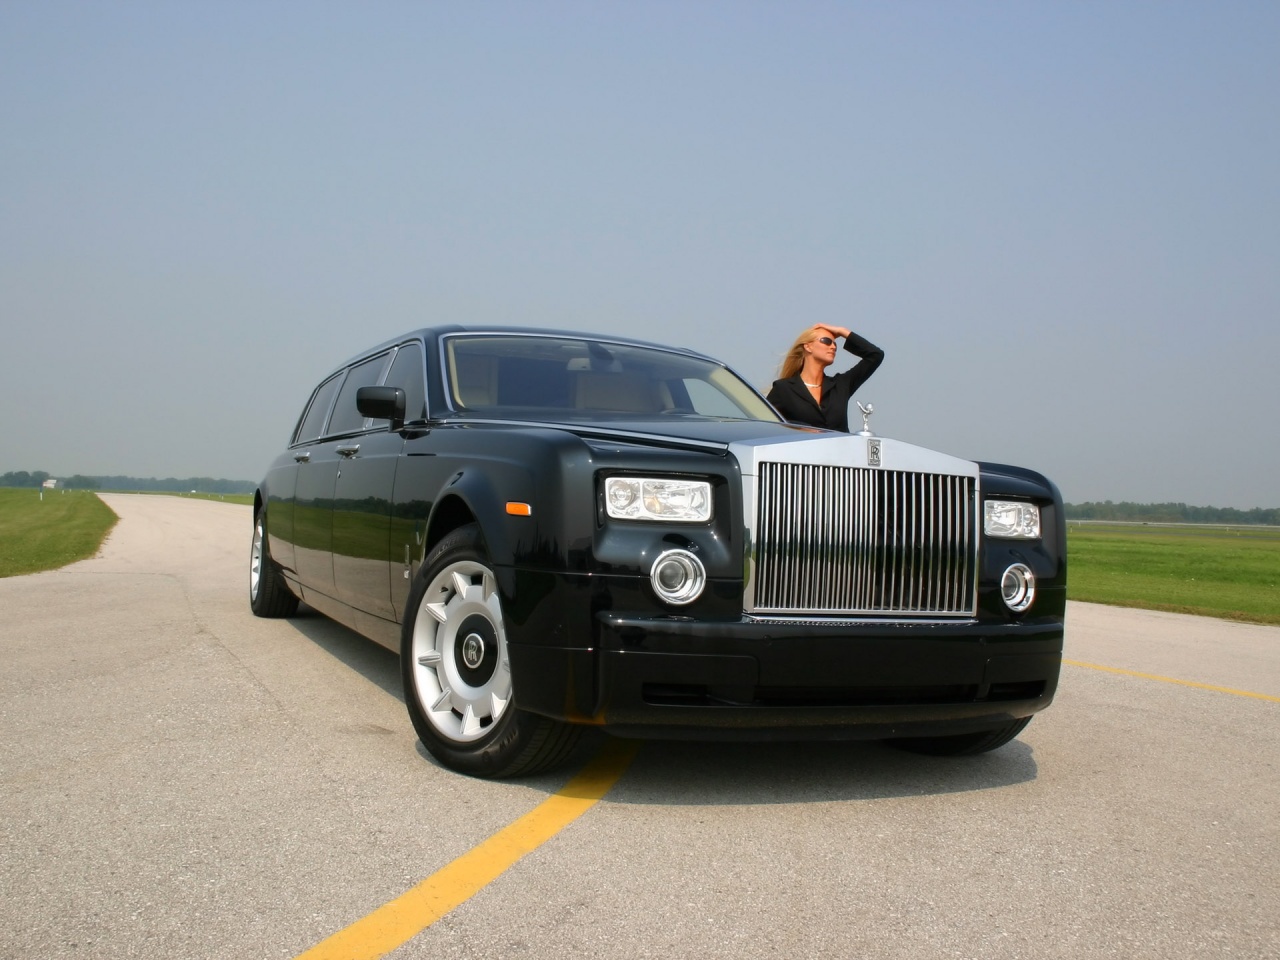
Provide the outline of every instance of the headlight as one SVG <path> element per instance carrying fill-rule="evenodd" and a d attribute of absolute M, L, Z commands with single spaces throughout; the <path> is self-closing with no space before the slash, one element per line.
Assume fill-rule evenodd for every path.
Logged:
<path fill-rule="evenodd" d="M 1017 501 L 986 500 L 984 504 L 984 531 L 987 536 L 1001 538 L 1035 539 L 1041 537 L 1040 511 L 1038 505 Z"/>
<path fill-rule="evenodd" d="M 672 479 L 619 477 L 611 477 L 605 481 L 605 498 L 608 515 L 613 518 L 681 522 L 705 522 L 711 519 L 711 486 L 709 482 Z"/>

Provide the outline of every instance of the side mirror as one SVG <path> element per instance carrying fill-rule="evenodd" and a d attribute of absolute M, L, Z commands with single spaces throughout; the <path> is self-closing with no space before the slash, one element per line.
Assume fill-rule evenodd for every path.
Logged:
<path fill-rule="evenodd" d="M 358 389 L 356 395 L 356 407 L 363 416 L 377 420 L 391 420 L 390 428 L 393 432 L 403 426 L 406 408 L 406 394 L 402 388 L 383 386 L 366 386 Z"/>

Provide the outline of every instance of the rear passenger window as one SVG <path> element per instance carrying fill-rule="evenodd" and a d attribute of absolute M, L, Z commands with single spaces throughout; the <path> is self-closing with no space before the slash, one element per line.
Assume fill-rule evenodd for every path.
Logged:
<path fill-rule="evenodd" d="M 397 353 L 384 385 L 404 389 L 406 397 L 405 419 L 410 422 L 425 419 L 425 389 L 423 377 L 423 363 L 421 347 L 416 343 L 402 345 Z"/>
<path fill-rule="evenodd" d="M 324 382 L 316 389 L 295 437 L 295 443 L 308 442 L 322 435 L 325 420 L 331 407 L 333 398 L 341 379 L 339 375 L 335 375 Z"/>
<path fill-rule="evenodd" d="M 356 404 L 356 392 L 361 387 L 378 385 L 388 361 L 389 353 L 384 353 L 354 366 L 350 369 L 338 397 L 330 423 L 327 435 L 333 435 L 355 432 L 364 428 L 366 418 L 358 410 Z"/>

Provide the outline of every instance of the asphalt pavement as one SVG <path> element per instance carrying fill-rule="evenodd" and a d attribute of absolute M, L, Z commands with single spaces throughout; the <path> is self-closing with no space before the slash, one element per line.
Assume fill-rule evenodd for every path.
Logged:
<path fill-rule="evenodd" d="M 1056 702 L 1007 747 L 977 758 L 941 759 L 904 754 L 875 743 L 746 745 L 646 743 L 605 798 L 451 912 L 388 955 L 394 958 L 1042 958 L 1280 958 L 1280 628 L 1070 603 L 1062 682 Z M 396 656 L 305 609 L 294 620 L 258 620 L 248 612 L 249 507 L 171 497 L 103 495 L 121 519 L 98 557 L 55 571 L 0 582 L 0 958 L 292 958 L 469 852 L 560 790 L 575 768 L 520 781 L 482 782 L 442 770 L 421 750 L 404 711 Z"/>

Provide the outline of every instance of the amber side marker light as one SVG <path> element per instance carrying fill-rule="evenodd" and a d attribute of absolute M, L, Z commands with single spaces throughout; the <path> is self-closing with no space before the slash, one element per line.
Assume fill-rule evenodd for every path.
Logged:
<path fill-rule="evenodd" d="M 509 515 L 518 516 L 531 516 L 532 512 L 532 508 L 529 504 L 520 502 L 506 502 L 506 511 Z"/>

